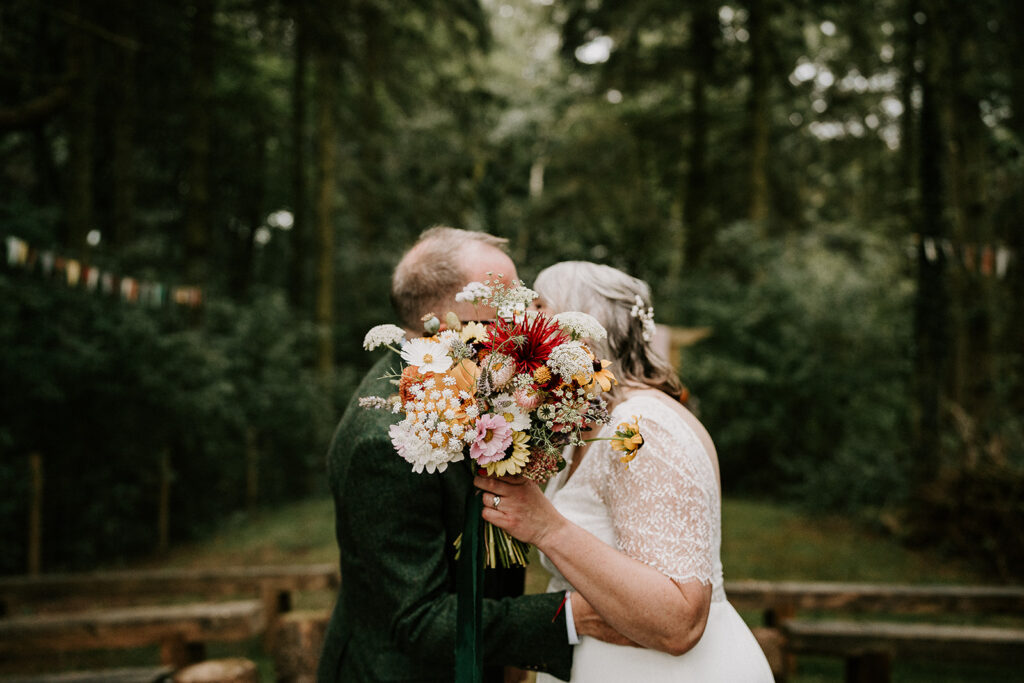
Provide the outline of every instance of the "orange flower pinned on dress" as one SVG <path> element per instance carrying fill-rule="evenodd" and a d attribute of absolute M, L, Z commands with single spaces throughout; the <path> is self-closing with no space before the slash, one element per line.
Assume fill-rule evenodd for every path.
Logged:
<path fill-rule="evenodd" d="M 616 451 L 622 452 L 624 455 L 620 457 L 620 461 L 626 464 L 628 470 L 628 463 L 634 459 L 638 451 L 642 446 L 644 442 L 643 438 L 640 432 L 638 416 L 633 416 L 633 421 L 620 423 L 617 427 L 615 434 L 611 439 L 611 448 Z"/>

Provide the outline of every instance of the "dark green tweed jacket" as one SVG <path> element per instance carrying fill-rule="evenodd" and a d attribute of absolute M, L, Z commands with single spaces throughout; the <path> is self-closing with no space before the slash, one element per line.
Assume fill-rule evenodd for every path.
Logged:
<path fill-rule="evenodd" d="M 456 611 L 454 541 L 462 529 L 466 498 L 472 492 L 472 475 L 466 463 L 453 464 L 444 474 L 412 473 L 410 465 L 394 452 L 387 429 L 399 418 L 386 411 L 359 408 L 358 396 L 390 396 L 396 388 L 381 376 L 399 362 L 390 354 L 369 371 L 342 417 L 329 450 L 327 468 L 335 506 L 342 581 L 338 599 L 328 627 L 318 672 L 319 683 L 379 681 L 451 681 L 453 676 Z M 560 593 L 483 600 L 483 641 L 485 665 L 510 665 L 549 672 L 563 679 L 569 679 L 573 650 L 567 643 L 564 610 L 553 620 L 562 598 Z"/>

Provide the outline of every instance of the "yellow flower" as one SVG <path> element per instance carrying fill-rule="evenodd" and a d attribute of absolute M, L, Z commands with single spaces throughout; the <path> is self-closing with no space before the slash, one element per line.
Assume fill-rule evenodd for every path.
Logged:
<path fill-rule="evenodd" d="M 513 475 L 521 473 L 529 459 L 529 450 L 528 443 L 530 438 L 527 433 L 515 431 L 512 437 L 512 451 L 511 455 L 500 461 L 489 463 L 485 465 L 488 475 L 495 476 Z"/>
<path fill-rule="evenodd" d="M 635 458 L 638 450 L 642 447 L 644 441 L 639 428 L 639 416 L 633 416 L 633 423 L 625 422 L 621 423 L 617 426 L 615 434 L 611 439 L 611 449 L 624 453 L 624 455 L 620 457 L 620 461 L 627 464 Z"/>
<path fill-rule="evenodd" d="M 542 385 L 547 383 L 552 377 L 550 370 L 545 366 L 540 366 L 534 371 L 533 376 L 534 379 L 537 383 Z"/>
<path fill-rule="evenodd" d="M 481 341 L 486 339 L 487 334 L 485 326 L 479 322 L 474 321 L 464 324 L 460 331 L 460 338 L 465 343 L 469 343 L 472 341 Z"/>
<path fill-rule="evenodd" d="M 607 360 L 600 360 L 600 370 L 595 371 L 590 382 L 583 387 L 596 393 L 598 390 L 607 392 L 611 389 L 612 385 L 618 383 L 611 371 L 607 369 L 612 363 Z"/>

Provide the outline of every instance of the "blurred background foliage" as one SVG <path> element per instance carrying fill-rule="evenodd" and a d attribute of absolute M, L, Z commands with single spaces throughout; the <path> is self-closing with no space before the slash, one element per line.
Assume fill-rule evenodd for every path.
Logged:
<path fill-rule="evenodd" d="M 1 573 L 31 568 L 31 454 L 43 460 L 41 566 L 48 569 L 89 567 L 163 549 L 231 515 L 323 492 L 322 459 L 335 421 L 371 357 L 360 348 L 364 329 L 392 318 L 386 296 L 389 270 L 423 227 L 441 223 L 506 235 L 525 279 L 559 259 L 588 259 L 618 266 L 652 283 L 659 322 L 714 330 L 675 361 L 719 447 L 725 491 L 842 512 L 911 542 L 939 546 L 1008 579 L 1024 569 L 1024 411 L 1023 68 L 1019 57 L 1024 8 L 1001 1 L 611 0 L 471 0 L 395 3 L 378 0 L 9 1 L 0 8 L 0 235 L 126 276 L 202 287 L 203 305 L 148 307 L 89 291 L 17 262 L 0 267 L 0 493 Z"/>

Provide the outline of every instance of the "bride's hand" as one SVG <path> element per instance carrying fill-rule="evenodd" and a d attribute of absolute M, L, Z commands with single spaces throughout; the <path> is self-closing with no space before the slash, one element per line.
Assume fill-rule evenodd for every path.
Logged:
<path fill-rule="evenodd" d="M 474 480 L 474 485 L 483 491 L 483 508 L 482 515 L 485 520 L 506 531 L 520 541 L 541 547 L 545 538 L 567 521 L 551 504 L 535 482 L 521 476 L 496 478 L 477 476 Z"/>

